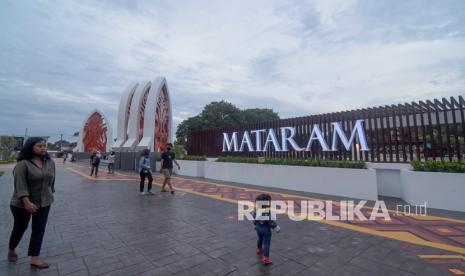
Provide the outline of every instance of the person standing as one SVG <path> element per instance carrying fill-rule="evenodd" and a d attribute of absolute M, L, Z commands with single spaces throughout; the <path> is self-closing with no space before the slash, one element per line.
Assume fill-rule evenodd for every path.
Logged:
<path fill-rule="evenodd" d="M 178 169 L 179 170 L 180 170 L 180 166 L 175 159 L 175 153 L 171 151 L 172 147 L 172 143 L 168 143 L 166 147 L 166 151 L 162 153 L 161 157 L 161 161 L 160 172 L 164 175 L 164 179 L 161 191 L 163 192 L 167 192 L 165 188 L 168 183 L 169 189 L 170 187 L 171 194 L 174 194 L 174 190 L 171 183 L 171 179 L 173 168 L 173 162 L 177 165 Z"/>
<path fill-rule="evenodd" d="M 48 156 L 47 151 L 46 140 L 39 137 L 31 137 L 26 142 L 17 159 L 18 162 L 13 170 L 14 180 L 14 190 L 10 204 L 10 208 L 14 219 L 14 223 L 9 242 L 8 260 L 15 263 L 18 259 L 16 249 L 29 225 L 30 218 L 32 217 L 32 229 L 27 256 L 31 256 L 30 266 L 40 269 L 45 269 L 50 266 L 39 257 L 46 226 L 51 205 L 54 201 L 55 183 L 55 162 Z"/>
<path fill-rule="evenodd" d="M 95 171 L 95 177 L 99 176 L 98 175 L 98 172 L 101 156 L 99 152 L 95 151 L 94 151 L 90 158 L 91 170 L 90 176 L 92 176 L 94 173 Z"/>
<path fill-rule="evenodd" d="M 107 159 L 108 163 L 108 172 L 109 174 L 113 174 L 114 172 L 115 154 L 115 152 L 113 151 L 108 155 Z"/>
<path fill-rule="evenodd" d="M 148 149 L 144 149 L 141 156 L 139 160 L 140 183 L 140 191 L 141 195 L 145 195 L 144 191 L 145 181 L 146 177 L 148 179 L 148 183 L 147 194 L 153 195 L 152 190 L 151 192 L 152 187 L 153 177 L 152 177 L 150 161 L 149 154 L 150 156 L 150 150 Z"/>
<path fill-rule="evenodd" d="M 65 164 L 67 159 L 67 154 L 65 151 L 63 154 L 63 164 Z"/>

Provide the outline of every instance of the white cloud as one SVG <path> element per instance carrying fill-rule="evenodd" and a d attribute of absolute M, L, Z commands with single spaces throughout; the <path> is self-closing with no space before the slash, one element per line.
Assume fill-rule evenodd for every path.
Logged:
<path fill-rule="evenodd" d="M 130 82 L 137 80 L 149 80 L 161 75 L 166 76 L 173 96 L 175 123 L 198 113 L 204 105 L 213 100 L 228 100 L 242 107 L 271 107 L 283 117 L 303 115 L 452 95 L 463 94 L 465 63 L 464 51 L 465 43 L 465 4 L 462 0 L 442 3 L 375 1 L 235 1 L 231 2 L 211 1 L 76 1 L 48 2 L 11 1 L 0 3 L 0 27 L 3 35 L 8 38 L 0 40 L 0 110 L 9 110 L 26 94 L 35 99 L 46 99 L 48 108 L 31 105 L 22 113 L 18 112 L 13 120 L 0 119 L 1 132 L 16 132 L 26 127 L 31 113 L 49 113 L 51 118 L 60 118 L 56 123 L 45 126 L 50 133 L 62 128 L 71 130 L 80 128 L 81 122 L 74 122 L 96 107 L 104 110 L 115 126 L 119 97 Z M 76 111 L 71 114 L 52 114 L 63 109 Z"/>

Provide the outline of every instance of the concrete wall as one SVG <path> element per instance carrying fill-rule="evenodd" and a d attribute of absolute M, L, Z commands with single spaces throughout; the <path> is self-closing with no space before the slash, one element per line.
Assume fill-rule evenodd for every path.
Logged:
<path fill-rule="evenodd" d="M 141 153 L 137 152 L 116 152 L 115 159 L 114 168 L 118 170 L 134 171 L 138 171 L 138 164 Z M 156 171 L 157 164 L 161 157 L 161 153 L 155 152 L 150 153 L 151 167 L 152 171 Z M 83 162 L 90 162 L 90 157 L 91 153 L 77 152 L 79 153 L 73 153 L 77 160 Z M 101 166 L 107 165 L 106 161 L 102 159 L 101 161 Z M 102 158 L 104 155 L 108 155 L 110 153 L 102 153 Z"/>
<path fill-rule="evenodd" d="M 428 208 L 433 208 L 465 212 L 465 174 L 449 173 L 413 172 L 409 164 L 367 163 L 368 170 L 356 169 L 349 169 L 289 166 L 258 164 L 231 163 L 208 161 L 194 161 L 178 160 L 181 166 L 181 171 L 174 170 L 176 174 L 197 177 L 203 177 L 217 180 L 235 182 L 260 186 L 278 188 L 337 196 L 372 200 L 376 200 L 379 195 L 400 198 L 411 204 L 422 205 L 426 203 Z"/>
<path fill-rule="evenodd" d="M 411 170 L 411 166 L 407 164 L 367 163 L 368 169 L 349 169 L 271 165 L 263 164 L 228 163 L 222 162 L 177 160 L 182 170 L 173 169 L 176 174 L 197 177 L 203 177 L 217 180 L 235 182 L 260 186 L 278 188 L 337 196 L 371 200 L 376 200 L 379 195 L 400 198 L 413 205 L 422 205 L 426 203 L 427 208 L 433 208 L 465 212 L 465 174 L 461 173 L 417 172 Z M 128 169 L 131 169 L 131 161 L 139 155 L 134 153 L 121 153 L 121 161 L 128 164 Z M 153 169 L 159 170 L 159 156 L 152 153 L 151 157 Z M 77 158 L 87 161 L 91 155 L 87 153 L 74 153 Z"/>
<path fill-rule="evenodd" d="M 312 167 L 289 166 L 258 164 L 228 163 L 222 162 L 205 162 L 205 178 L 249 184 L 261 186 L 287 189 L 315 193 L 361 199 L 376 200 L 378 196 L 375 171 L 371 169 L 347 169 Z"/>
<path fill-rule="evenodd" d="M 465 212 L 465 174 L 461 173 L 449 173 L 427 172 L 419 172 L 403 170 L 401 171 L 402 191 L 402 198 L 411 204 L 421 205 L 426 203 L 428 208 L 435 208 Z"/>
<path fill-rule="evenodd" d="M 176 160 L 179 164 L 182 170 L 178 170 L 176 166 L 174 164 L 174 168 L 173 172 L 176 174 L 187 176 L 196 177 L 205 177 L 205 165 L 208 161 L 201 161 L 181 160 Z"/>
<path fill-rule="evenodd" d="M 367 163 L 367 167 L 376 171 L 377 184 L 378 188 L 378 194 L 384 196 L 402 198 L 401 171 L 411 169 L 411 167 L 409 164 L 387 163 Z"/>

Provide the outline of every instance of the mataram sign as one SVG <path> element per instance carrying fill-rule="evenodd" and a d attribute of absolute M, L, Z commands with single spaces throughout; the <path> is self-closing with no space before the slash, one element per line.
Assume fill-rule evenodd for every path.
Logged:
<path fill-rule="evenodd" d="M 229 133 L 223 133 L 223 152 L 255 152 L 266 151 L 270 149 L 277 152 L 286 152 L 290 150 L 290 146 L 295 151 L 310 151 L 314 142 L 318 142 L 323 151 L 338 151 L 338 142 L 342 143 L 343 147 L 346 151 L 350 151 L 356 140 L 361 151 L 369 151 L 363 124 L 364 120 L 356 120 L 349 137 L 345 133 L 339 122 L 331 122 L 332 128 L 331 147 L 325 134 L 318 125 L 314 125 L 305 147 L 303 147 L 295 142 L 296 128 L 291 126 L 279 127 L 280 135 L 280 140 L 274 129 L 260 129 L 243 132 L 242 137 L 238 137 L 238 132 L 234 132 L 230 135 Z M 265 141 L 262 146 L 262 137 L 266 137 Z"/>

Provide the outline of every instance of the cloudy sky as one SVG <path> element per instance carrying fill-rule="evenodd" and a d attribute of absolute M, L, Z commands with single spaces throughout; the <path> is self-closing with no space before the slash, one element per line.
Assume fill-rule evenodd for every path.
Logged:
<path fill-rule="evenodd" d="M 0 4 L 0 134 L 22 134 L 27 127 L 31 135 L 50 135 L 55 140 L 61 132 L 67 137 L 79 129 L 85 116 L 96 107 L 102 110 L 115 126 L 118 104 L 124 89 L 132 81 L 153 79 L 158 76 L 166 76 L 172 94 L 175 124 L 200 112 L 203 106 L 211 101 L 226 100 L 242 108 L 263 107 L 275 109 L 281 117 L 291 117 L 432 98 L 465 95 L 465 1 L 391 1 L 267 1 L 201 1 L 151 1 L 110 0 L 106 1 L 46 1 L 2 0 Z"/>

